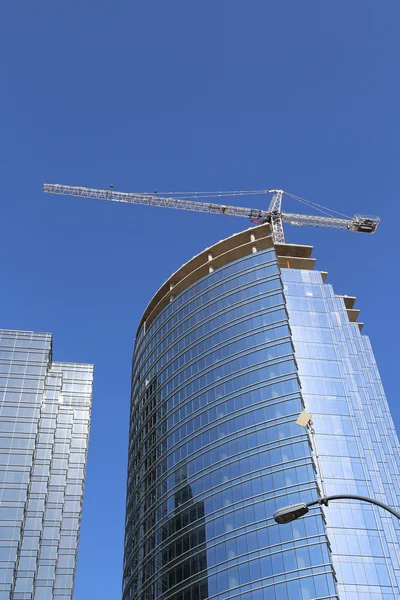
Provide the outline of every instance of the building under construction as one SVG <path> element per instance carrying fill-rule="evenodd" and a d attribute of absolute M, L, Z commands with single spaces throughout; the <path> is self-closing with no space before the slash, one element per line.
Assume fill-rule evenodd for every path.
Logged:
<path fill-rule="evenodd" d="M 282 192 L 275 191 L 268 212 L 245 208 L 240 215 L 229 211 L 237 208 L 197 200 L 132 194 L 116 201 L 158 205 L 199 210 L 250 217 L 257 225 L 215 244 L 188 261 L 160 287 L 145 310 L 138 329 L 133 360 L 126 521 L 123 600 L 318 600 L 394 600 L 400 598 L 399 522 L 387 512 L 366 502 L 347 500 L 313 506 L 304 517 L 282 525 L 275 523 L 274 513 L 283 507 L 336 495 L 362 496 L 399 508 L 399 444 L 368 337 L 363 334 L 355 297 L 336 294 L 321 264 L 316 270 L 311 246 L 284 243 L 282 223 L 317 225 L 373 233 L 380 220 L 367 217 L 289 215 L 281 211 Z M 119 192 L 59 186 L 58 193 L 117 200 Z M 308 417 L 299 425 L 298 416 L 306 412 Z"/>

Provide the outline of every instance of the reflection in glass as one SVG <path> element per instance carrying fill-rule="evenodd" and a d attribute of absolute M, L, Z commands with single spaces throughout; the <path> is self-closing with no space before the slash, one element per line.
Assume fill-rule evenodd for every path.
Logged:
<path fill-rule="evenodd" d="M 308 436 L 294 425 L 293 418 L 303 407 L 285 301 L 274 252 L 269 250 L 246 258 L 213 272 L 177 296 L 138 337 L 133 362 L 123 600 L 203 600 L 210 598 L 225 600 L 229 597 L 286 597 L 290 588 L 301 598 L 302 588 L 315 591 L 315 583 L 305 586 L 301 582 L 317 564 L 326 582 L 326 597 L 334 593 L 334 579 L 322 515 L 311 515 L 309 527 L 320 553 L 302 562 L 301 557 L 309 542 L 306 536 L 296 537 L 294 528 L 281 532 L 271 519 L 278 500 L 291 498 L 301 492 L 310 496 L 318 491 Z M 282 543 L 287 544 L 277 556 L 276 547 Z"/>
<path fill-rule="evenodd" d="M 162 591 L 170 593 L 165 594 L 165 598 L 170 598 L 174 600 L 183 600 L 185 594 L 191 598 L 197 597 L 201 600 L 208 598 L 206 538 L 204 502 L 195 500 L 190 486 L 187 481 L 187 470 L 184 465 L 175 472 L 175 486 L 180 488 L 174 495 L 174 504 L 175 514 L 168 522 L 164 530 L 165 539 L 169 540 L 163 553 L 163 564 L 168 566 L 166 574 L 166 588 Z M 181 582 L 185 582 L 184 591 L 177 591 L 171 594 L 174 589 L 179 590 Z"/>
<path fill-rule="evenodd" d="M 300 521 L 279 527 L 271 517 L 277 508 L 293 503 L 310 501 L 318 495 L 322 484 L 318 465 L 329 492 L 371 495 L 399 506 L 399 447 L 369 343 L 349 319 L 342 299 L 337 298 L 318 272 L 279 268 L 273 247 L 233 261 L 196 281 L 180 293 L 138 334 L 133 358 L 123 600 L 293 600 L 297 599 L 392 600 L 399 597 L 396 577 L 400 570 L 394 547 L 398 547 L 398 533 L 386 519 L 358 506 L 338 505 L 312 511 Z M 298 414 L 305 408 L 314 414 L 319 463 L 306 431 L 295 424 Z"/>

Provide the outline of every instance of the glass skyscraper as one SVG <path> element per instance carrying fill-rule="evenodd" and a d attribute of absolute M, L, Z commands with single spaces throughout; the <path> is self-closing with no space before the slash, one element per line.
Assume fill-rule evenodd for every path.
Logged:
<path fill-rule="evenodd" d="M 93 372 L 93 365 L 56 362 L 52 361 L 52 338 L 51 334 L 20 331 L 0 330 L 0 600 L 72 600 L 81 514 L 90 419 Z"/>
<path fill-rule="evenodd" d="M 336 295 L 331 285 L 325 283 L 327 273 L 315 270 L 310 246 L 271 243 L 269 225 L 262 225 L 223 240 L 186 263 L 159 289 L 146 309 L 138 329 L 133 360 L 123 594 L 123 600 L 329 600 L 394 600 L 400 598 L 399 525 L 389 514 L 373 506 L 348 500 L 313 509 L 303 518 L 286 525 L 277 525 L 273 519 L 274 511 L 291 503 L 312 501 L 322 494 L 351 493 L 369 496 L 399 508 L 399 445 L 368 338 L 362 334 L 354 297 Z M 312 428 L 305 429 L 295 423 L 302 410 L 312 412 Z"/>

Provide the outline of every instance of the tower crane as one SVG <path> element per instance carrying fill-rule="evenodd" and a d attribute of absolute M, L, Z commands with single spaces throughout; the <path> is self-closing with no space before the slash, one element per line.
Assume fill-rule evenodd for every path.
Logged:
<path fill-rule="evenodd" d="M 152 194 L 119 192 L 114 190 L 113 185 L 107 190 L 57 184 L 44 184 L 43 188 L 46 193 L 97 199 L 136 204 L 234 216 L 249 218 L 255 224 L 270 223 L 274 243 L 285 243 L 283 223 L 299 226 L 308 226 L 332 228 L 364 233 L 375 233 L 380 221 L 379 217 L 373 217 L 357 215 L 350 217 L 281 190 L 262 190 L 202 193 L 198 192 L 185 192 L 175 193 L 170 196 L 159 196 L 157 191 Z M 272 198 L 267 210 L 255 209 L 220 204 L 202 200 L 204 198 L 229 197 L 253 195 L 261 194 L 272 194 Z M 322 212 L 325 216 L 319 216 L 304 214 L 295 214 L 282 212 L 282 198 L 284 194 L 305 204 L 309 207 Z"/>

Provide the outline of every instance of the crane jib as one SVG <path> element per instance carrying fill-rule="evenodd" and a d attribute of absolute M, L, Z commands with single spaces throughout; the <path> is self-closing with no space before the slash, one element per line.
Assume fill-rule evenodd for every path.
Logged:
<path fill-rule="evenodd" d="M 150 194 L 118 192 L 112 189 L 108 190 L 56 184 L 44 184 L 43 188 L 46 193 L 99 199 L 109 201 L 168 208 L 249 218 L 255 224 L 271 223 L 273 237 L 275 242 L 284 243 L 282 223 L 298 226 L 307 226 L 331 228 L 363 233 L 375 233 L 380 222 L 380 218 L 357 215 L 351 218 L 338 218 L 334 216 L 321 216 L 281 212 L 282 190 L 264 190 L 256 193 L 272 193 L 273 197 L 268 210 L 263 210 L 205 202 L 190 197 L 186 198 L 164 197 Z M 249 194 L 257 192 L 232 192 L 232 196 Z M 227 196 L 230 192 L 216 192 L 215 196 Z"/>

